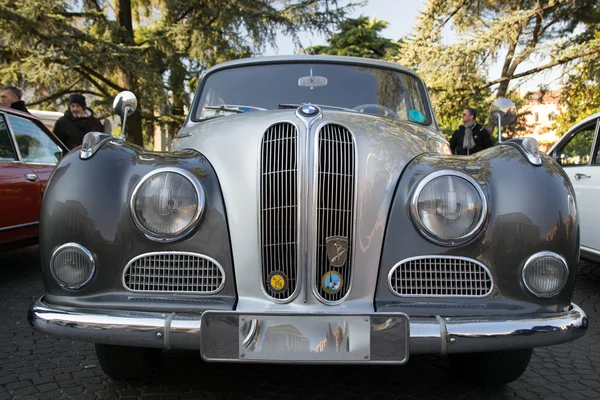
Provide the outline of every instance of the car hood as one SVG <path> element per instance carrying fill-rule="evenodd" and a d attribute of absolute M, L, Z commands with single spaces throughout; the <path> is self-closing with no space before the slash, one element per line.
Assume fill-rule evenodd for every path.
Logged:
<path fill-rule="evenodd" d="M 369 115 L 325 109 L 319 117 L 311 119 L 302 118 L 295 110 L 276 110 L 221 117 L 203 122 L 188 122 L 174 140 L 171 147 L 172 151 L 191 149 L 199 151 L 213 166 L 222 189 L 229 224 L 235 266 L 259 270 L 254 273 L 243 274 L 256 282 L 237 281 L 241 304 L 252 299 L 264 297 L 260 291 L 260 250 L 258 229 L 259 221 L 260 160 L 262 140 L 265 131 L 275 124 L 285 122 L 294 124 L 298 129 L 300 151 L 307 157 L 298 157 L 298 172 L 305 173 L 308 178 L 306 185 L 308 204 L 314 181 L 315 160 L 313 156 L 316 152 L 315 141 L 306 139 L 314 136 L 324 124 L 342 125 L 352 133 L 356 147 L 356 201 L 355 205 L 356 215 L 354 257 L 355 265 L 378 265 L 374 260 L 379 260 L 386 222 L 397 183 L 404 168 L 415 156 L 425 153 L 441 153 L 449 147 L 440 132 L 432 128 Z M 372 308 L 372 298 L 377 273 L 373 273 L 360 277 L 366 284 L 355 287 L 344 304 L 362 300 L 367 308 Z"/>

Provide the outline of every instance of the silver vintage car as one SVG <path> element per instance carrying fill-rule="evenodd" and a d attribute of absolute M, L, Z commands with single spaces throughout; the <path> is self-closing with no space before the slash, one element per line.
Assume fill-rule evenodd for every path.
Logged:
<path fill-rule="evenodd" d="M 414 354 L 435 354 L 447 357 L 462 377 L 486 384 L 499 384 L 517 379 L 527 367 L 533 348 L 571 341 L 586 333 L 588 318 L 572 300 L 579 254 L 579 222 L 573 189 L 566 174 L 552 158 L 539 152 L 535 139 L 510 140 L 471 156 L 453 156 L 437 124 L 424 82 L 413 72 L 394 63 L 349 57 L 290 56 L 245 59 L 217 65 L 203 75 L 187 119 L 168 152 L 151 152 L 116 137 L 93 132 L 55 167 L 43 200 L 40 247 L 46 294 L 31 305 L 28 319 L 38 332 L 95 343 L 98 360 L 106 374 L 117 379 L 138 379 L 152 374 L 162 351 L 172 349 L 195 350 L 207 362 L 280 363 L 403 364 Z M 136 108 L 136 97 L 127 91 L 115 99 L 115 111 L 124 118 Z M 510 120 L 511 106 L 499 102 L 490 116 Z"/>

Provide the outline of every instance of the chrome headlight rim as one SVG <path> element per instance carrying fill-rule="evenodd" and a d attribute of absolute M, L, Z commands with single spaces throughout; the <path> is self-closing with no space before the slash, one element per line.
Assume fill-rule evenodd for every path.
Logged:
<path fill-rule="evenodd" d="M 80 244 L 74 242 L 70 242 L 62 245 L 56 248 L 52 254 L 49 265 L 51 274 L 53 278 L 63 289 L 68 290 L 77 290 L 82 288 L 88 284 L 93 278 L 95 276 L 96 268 L 95 260 L 92 254 L 87 248 Z M 54 263 L 56 258 L 63 250 L 69 248 L 74 248 L 82 252 L 86 257 L 89 261 L 91 266 L 91 270 L 87 279 L 81 283 L 77 285 L 70 285 L 62 281 L 56 274 L 54 268 Z"/>
<path fill-rule="evenodd" d="M 568 263 L 564 257 L 556 253 L 549 251 L 541 251 L 530 256 L 524 264 L 521 273 L 521 281 L 524 287 L 527 289 L 528 293 L 538 298 L 547 299 L 556 297 L 559 293 L 563 290 L 567 283 L 569 274 Z M 550 293 L 545 294 L 543 293 L 541 294 L 534 290 L 528 283 L 526 276 L 527 268 L 531 266 L 536 261 L 541 258 L 545 258 L 546 257 L 550 257 L 559 260 L 564 269 L 566 274 L 565 278 L 560 286 L 554 291 Z"/>
<path fill-rule="evenodd" d="M 418 184 L 413 193 L 410 206 L 412 219 L 423 236 L 435 244 L 446 246 L 457 246 L 462 245 L 470 241 L 479 233 L 486 221 L 488 216 L 488 208 L 487 199 L 480 185 L 470 176 L 461 172 L 453 170 L 439 170 L 431 173 L 425 176 Z M 419 216 L 418 207 L 418 200 L 421 193 L 428 184 L 435 179 L 444 176 L 451 176 L 461 178 L 465 180 L 476 190 L 480 197 L 482 204 L 482 212 L 479 220 L 472 230 L 466 234 L 453 239 L 444 239 L 437 236 L 424 225 Z"/>
<path fill-rule="evenodd" d="M 197 225 L 204 212 L 206 199 L 204 188 L 195 176 L 188 171 L 180 168 L 170 167 L 164 167 L 152 171 L 143 176 L 135 186 L 130 197 L 129 207 L 131 216 L 135 225 L 144 235 L 147 238 L 154 241 L 164 243 L 174 242 L 182 239 L 188 235 Z M 196 212 L 190 222 L 181 230 L 177 233 L 172 235 L 161 235 L 146 228 L 139 219 L 135 211 L 135 200 L 139 190 L 147 180 L 162 173 L 170 173 L 180 174 L 191 183 L 196 193 L 197 201 L 198 206 Z"/>

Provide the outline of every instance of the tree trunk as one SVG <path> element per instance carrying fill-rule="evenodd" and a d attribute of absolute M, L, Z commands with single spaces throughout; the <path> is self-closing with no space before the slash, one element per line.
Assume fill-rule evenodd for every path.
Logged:
<path fill-rule="evenodd" d="M 171 114 L 174 116 L 183 118 L 184 114 L 185 94 L 185 84 L 186 70 L 177 54 L 169 58 L 169 68 L 170 72 L 169 81 L 169 87 L 172 93 L 171 98 L 172 103 Z M 170 143 L 171 139 L 176 135 L 181 127 L 181 123 L 171 122 L 168 127 L 168 138 Z"/>
<path fill-rule="evenodd" d="M 141 93 L 136 93 L 136 81 L 134 71 L 129 71 L 121 66 L 118 75 L 119 81 L 119 85 L 135 93 L 138 99 L 138 105 L 137 109 L 132 115 L 127 118 L 126 127 L 126 140 L 142 146 L 143 146 L 143 136 L 141 110 L 141 101 L 140 97 Z M 133 25 L 131 7 L 131 0 L 118 0 L 116 6 L 117 22 L 121 29 L 120 43 L 130 45 L 134 45 Z"/>

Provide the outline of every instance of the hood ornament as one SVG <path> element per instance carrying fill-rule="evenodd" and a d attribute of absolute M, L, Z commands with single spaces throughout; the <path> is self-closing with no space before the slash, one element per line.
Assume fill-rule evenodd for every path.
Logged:
<path fill-rule="evenodd" d="M 349 244 L 347 237 L 337 236 L 326 237 L 326 245 L 328 258 L 332 266 L 337 267 L 341 267 L 346 263 Z"/>

